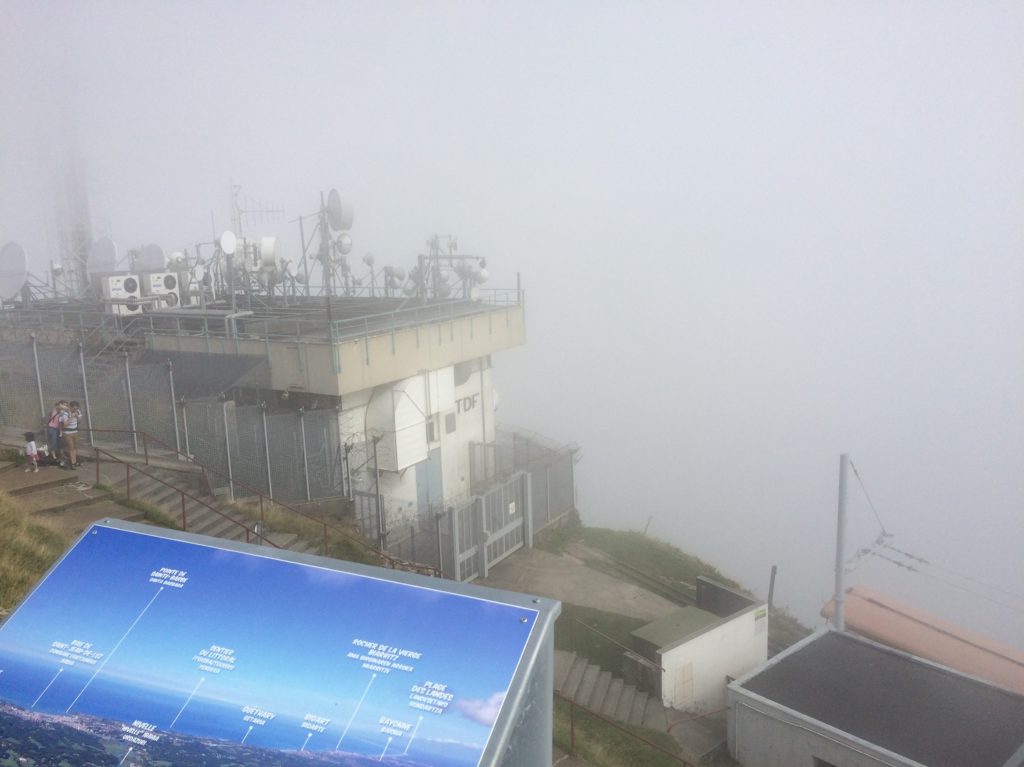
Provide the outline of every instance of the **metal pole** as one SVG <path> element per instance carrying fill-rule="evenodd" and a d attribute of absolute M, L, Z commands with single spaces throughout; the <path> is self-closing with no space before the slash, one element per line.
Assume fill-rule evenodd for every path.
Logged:
<path fill-rule="evenodd" d="M 298 412 L 300 424 L 300 434 L 302 442 L 302 458 L 306 495 L 307 502 L 311 500 L 308 463 L 307 457 L 306 436 L 304 421 L 304 408 L 300 408 Z"/>
<path fill-rule="evenodd" d="M 777 572 L 777 566 L 773 564 L 771 570 L 770 581 L 768 595 L 768 606 L 771 610 L 773 607 L 773 600 L 776 576 Z"/>
<path fill-rule="evenodd" d="M 304 275 L 304 279 L 305 293 L 308 298 L 309 295 L 309 270 L 306 249 L 307 251 L 307 246 L 304 235 L 304 227 L 303 218 L 299 216 L 300 237 L 302 244 L 302 251 Z"/>
<path fill-rule="evenodd" d="M 354 495 L 352 486 L 352 482 L 350 460 L 350 453 L 354 446 L 346 442 L 344 445 L 344 465 L 346 489 L 346 497 L 350 500 L 354 500 Z"/>
<path fill-rule="evenodd" d="M 47 413 L 43 395 L 37 348 L 37 340 L 36 336 L 33 332 L 30 336 L 32 340 L 32 346 L 34 361 L 34 366 L 36 378 L 41 416 L 45 421 Z"/>
<path fill-rule="evenodd" d="M 128 352 L 124 350 L 124 364 L 126 385 L 130 419 L 130 426 L 132 434 L 133 448 L 135 453 L 139 453 L 138 439 L 134 409 L 130 374 L 128 360 Z"/>
<path fill-rule="evenodd" d="M 167 359 L 167 367 L 169 379 L 171 406 L 174 426 L 175 444 L 176 451 L 180 454 L 181 450 L 180 439 L 177 415 L 177 406 L 175 398 L 173 371 L 173 365 L 171 361 Z"/>
<path fill-rule="evenodd" d="M 265 451 L 267 478 L 268 496 L 273 500 L 273 489 L 271 471 L 271 466 L 266 409 L 266 401 L 260 403 L 262 419 L 262 423 L 265 446 Z"/>
<path fill-rule="evenodd" d="M 381 437 L 375 435 L 372 440 L 373 448 L 376 505 L 378 517 L 378 530 L 379 548 L 385 551 L 386 537 L 385 524 L 379 484 L 379 471 L 377 445 Z"/>
<path fill-rule="evenodd" d="M 845 631 L 845 586 L 844 582 L 845 568 L 845 538 L 847 491 L 847 477 L 849 460 L 848 455 L 844 453 L 840 457 L 839 487 L 835 575 L 834 616 L 834 624 L 837 631 Z"/>
<path fill-rule="evenodd" d="M 228 402 L 225 399 L 222 404 L 223 421 L 225 438 L 225 449 L 227 469 L 229 484 L 229 491 L 231 502 L 235 500 L 233 485 L 232 462 L 231 464 L 230 446 L 229 429 L 227 411 Z"/>
<path fill-rule="evenodd" d="M 87 383 L 83 343 L 78 343 L 84 400 L 86 412 L 86 416 L 89 426 L 89 443 L 91 447 L 95 447 L 94 438 L 92 430 L 92 423 L 90 402 Z"/>
<path fill-rule="evenodd" d="M 443 552 L 441 530 L 441 520 L 443 515 L 440 511 L 435 514 L 436 536 L 438 565 L 438 570 L 443 573 Z"/>
<path fill-rule="evenodd" d="M 182 422 L 184 434 L 185 448 L 185 453 L 187 457 L 191 457 L 187 416 L 187 405 L 184 395 L 181 399 L 181 406 Z"/>

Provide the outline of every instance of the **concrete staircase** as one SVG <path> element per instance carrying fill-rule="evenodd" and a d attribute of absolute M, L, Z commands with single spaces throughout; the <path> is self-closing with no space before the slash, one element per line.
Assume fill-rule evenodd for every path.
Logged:
<path fill-rule="evenodd" d="M 555 690 L 580 705 L 613 720 L 668 733 L 668 711 L 659 700 L 616 677 L 571 651 L 555 650 Z"/>
<path fill-rule="evenodd" d="M 670 734 L 680 746 L 689 761 L 698 764 L 710 758 L 723 747 L 725 736 L 725 716 L 696 717 L 692 714 L 664 707 L 658 697 L 654 697 L 593 664 L 573 651 L 555 650 L 554 687 L 559 694 L 574 701 L 578 705 L 609 719 Z"/>
<path fill-rule="evenodd" d="M 202 474 L 197 468 L 184 463 L 178 468 L 151 466 L 138 467 L 152 477 L 133 470 L 131 478 L 131 498 L 154 506 L 179 522 L 184 518 L 186 532 L 233 540 L 257 542 L 252 532 L 256 526 L 253 520 L 231 508 L 228 502 L 207 494 L 202 484 Z M 292 533 L 268 532 L 264 538 L 277 546 L 301 553 L 318 553 L 317 546 Z M 122 470 L 121 477 L 111 483 L 118 493 L 128 494 Z M 183 496 L 181 490 L 199 500 Z"/>

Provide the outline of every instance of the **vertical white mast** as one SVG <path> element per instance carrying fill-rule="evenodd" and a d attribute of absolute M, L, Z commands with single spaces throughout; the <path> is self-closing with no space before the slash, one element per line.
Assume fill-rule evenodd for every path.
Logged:
<path fill-rule="evenodd" d="M 848 453 L 840 455 L 838 507 L 835 576 L 834 613 L 834 624 L 837 631 L 845 631 L 845 617 L 844 613 L 845 601 L 845 586 L 844 582 L 845 558 L 845 539 L 846 517 L 847 487 L 847 476 L 849 461 Z"/>

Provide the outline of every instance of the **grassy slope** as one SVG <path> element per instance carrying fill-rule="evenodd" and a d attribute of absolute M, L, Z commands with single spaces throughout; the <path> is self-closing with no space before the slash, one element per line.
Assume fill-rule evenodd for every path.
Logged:
<path fill-rule="evenodd" d="M 0 613 L 7 613 L 18 604 L 72 542 L 72 537 L 57 530 L 53 527 L 29 517 L 6 492 L 0 490 L 0 551 L 4 552 L 0 560 Z"/>
<path fill-rule="evenodd" d="M 555 532 L 545 545 L 548 550 L 560 552 L 571 542 L 578 541 L 649 574 L 682 585 L 693 585 L 698 576 L 704 576 L 744 592 L 741 585 L 724 575 L 714 566 L 667 543 L 636 532 L 587 527 L 577 524 L 567 526 Z M 569 621 L 560 620 L 556 627 L 555 643 L 561 649 L 574 649 L 572 642 L 576 642 L 576 650 L 607 670 L 616 672 L 621 666 L 619 649 L 577 625 L 575 641 L 570 635 Z M 564 604 L 565 614 L 572 615 L 627 645 L 630 631 L 637 627 L 624 617 Z M 787 646 L 810 634 L 812 630 L 801 624 L 783 608 L 773 608 L 769 622 L 769 643 L 773 646 Z M 601 570 L 600 562 L 587 563 Z"/>

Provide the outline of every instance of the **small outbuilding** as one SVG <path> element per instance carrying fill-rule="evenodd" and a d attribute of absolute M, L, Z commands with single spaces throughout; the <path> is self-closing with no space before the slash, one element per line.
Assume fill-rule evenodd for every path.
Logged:
<path fill-rule="evenodd" d="M 813 634 L 772 659 L 767 665 L 728 685 L 728 745 L 732 756 L 746 767 L 922 767 L 1020 767 L 1024 762 L 1024 696 L 863 638 L 830 630 Z"/>
<path fill-rule="evenodd" d="M 698 577 L 696 587 L 696 604 L 684 607 L 632 632 L 634 650 L 632 680 L 652 694 L 659 696 L 666 707 L 697 712 L 711 712 L 725 707 L 727 682 L 763 664 L 767 658 L 767 605 L 707 578 Z"/>

